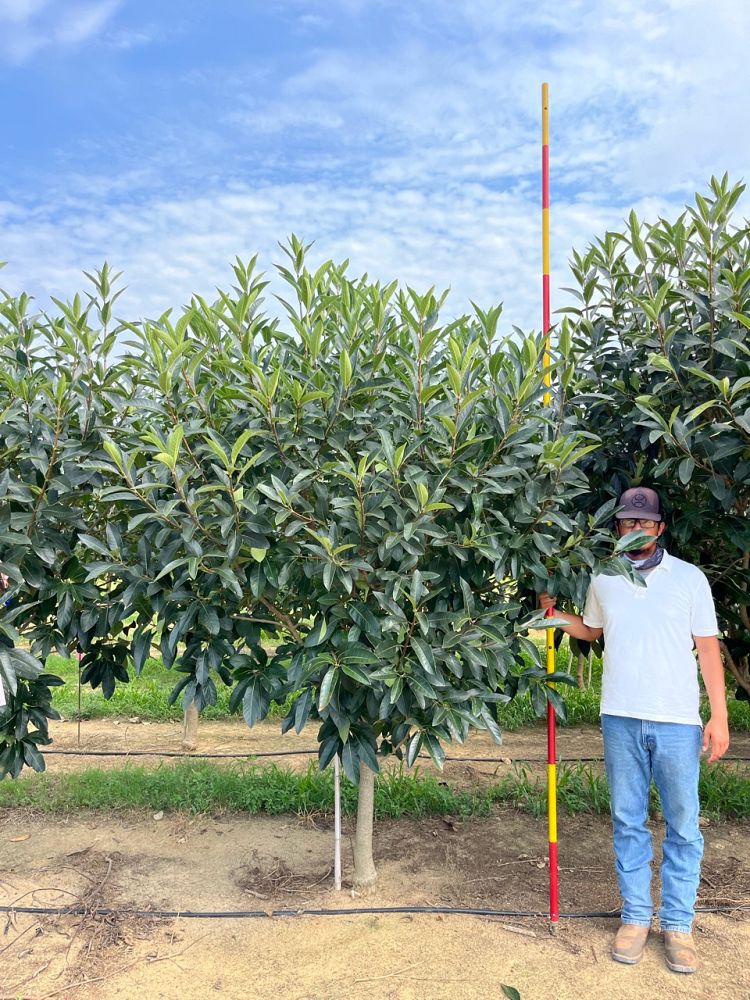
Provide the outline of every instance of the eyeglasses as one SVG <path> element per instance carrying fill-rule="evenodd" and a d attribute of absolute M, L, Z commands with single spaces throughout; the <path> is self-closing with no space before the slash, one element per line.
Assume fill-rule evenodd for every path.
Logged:
<path fill-rule="evenodd" d="M 652 519 L 630 518 L 620 518 L 617 522 L 625 528 L 629 529 L 633 528 L 637 525 L 642 528 L 647 529 L 653 528 L 661 522 Z"/>

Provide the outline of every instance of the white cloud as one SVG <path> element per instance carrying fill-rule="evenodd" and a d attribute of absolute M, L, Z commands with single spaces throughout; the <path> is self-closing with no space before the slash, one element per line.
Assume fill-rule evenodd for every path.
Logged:
<path fill-rule="evenodd" d="M 87 4 L 79 4 L 72 7 L 66 6 L 64 13 L 54 31 L 54 40 L 63 45 L 70 45 L 85 41 L 98 33 L 108 21 L 120 5 L 121 0 L 99 0 L 99 2 Z"/>
<path fill-rule="evenodd" d="M 89 40 L 101 31 L 121 4 L 123 0 L 93 0 L 89 2 L 73 4 L 50 0 L 0 0 L 0 23 L 8 22 L 0 36 L 0 59 L 4 58 L 12 64 L 22 64 L 39 51 L 51 47 L 71 47 Z"/>
<path fill-rule="evenodd" d="M 11 291 L 37 294 L 43 304 L 49 294 L 67 299 L 84 286 L 81 270 L 97 267 L 105 259 L 124 272 L 128 290 L 118 304 L 123 317 L 156 316 L 169 307 L 180 307 L 194 292 L 211 298 L 216 287 L 228 287 L 232 281 L 229 263 L 238 255 L 245 260 L 259 252 L 261 266 L 268 271 L 283 258 L 276 242 L 295 232 L 305 240 L 314 240 L 311 267 L 328 258 L 351 260 L 351 272 L 385 280 L 396 278 L 419 289 L 452 287 L 446 314 L 454 316 L 470 308 L 470 299 L 484 306 L 505 301 L 504 329 L 514 324 L 531 329 L 540 327 L 541 248 L 539 208 L 536 190 L 493 191 L 469 181 L 431 191 L 399 186 L 325 186 L 319 183 L 234 185 L 232 190 L 210 190 L 198 197 L 128 201 L 106 208 L 82 196 L 29 209 L 6 203 L 0 205 L 4 236 L 4 256 L 11 262 L 0 283 Z M 578 199 L 552 207 L 553 289 L 569 284 L 567 260 L 572 245 L 581 250 L 592 236 L 621 225 L 626 208 Z M 670 214 L 671 205 L 662 199 L 635 207 L 642 212 Z M 563 293 L 553 292 L 553 309 L 563 305 Z M 276 279 L 270 291 L 281 291 Z"/>
<path fill-rule="evenodd" d="M 163 35 L 155 25 L 149 25 L 138 29 L 122 29 L 108 33 L 106 40 L 110 47 L 121 50 L 127 50 L 151 44 Z"/>
<path fill-rule="evenodd" d="M 744 87 L 750 8 L 743 0 L 625 0 L 601 6 L 576 0 L 543 7 L 502 0 L 414 0 L 411 4 L 382 0 L 375 10 L 399 23 L 387 42 L 377 46 L 303 45 L 285 77 L 272 53 L 249 67 L 201 65 L 181 80 L 216 105 L 215 124 L 160 117 L 152 153 L 133 137 L 97 138 L 97 147 L 108 164 L 83 175 L 71 151 L 69 171 L 25 199 L 2 202 L 3 254 L 11 263 L 0 284 L 40 295 L 68 296 L 81 286 L 81 272 L 107 260 L 124 271 L 129 290 L 119 302 L 125 315 L 150 315 L 231 282 L 229 261 L 258 253 L 266 270 L 281 257 L 275 242 L 293 232 L 316 241 L 312 260 L 351 258 L 353 272 L 411 283 L 419 288 L 452 286 L 448 311 L 506 300 L 506 323 L 538 328 L 540 307 L 539 126 L 540 84 L 546 78 L 551 86 L 553 289 L 568 284 L 566 261 L 572 246 L 580 249 L 607 228 L 619 228 L 628 210 L 673 216 L 710 175 L 728 170 L 735 181 L 750 161 Z M 319 22 L 372 17 L 373 5 L 360 0 L 286 1 L 306 38 Z M 78 18 L 64 23 L 59 7 L 42 44 L 92 37 L 111 19 L 115 1 L 80 6 Z M 41 4 L 27 0 L 14 28 L 38 29 Z M 145 43 L 134 28 L 105 36 L 111 44 Z M 119 147 L 136 151 L 130 163 L 117 159 Z"/>
<path fill-rule="evenodd" d="M 744 108 L 744 70 L 750 37 L 750 6 L 742 0 L 716 0 L 711 4 L 690 0 L 623 0 L 610 4 L 561 3 L 543 8 L 500 0 L 470 0 L 457 6 L 452 0 L 416 1 L 408 5 L 393 5 L 392 17 L 409 18 L 423 30 L 402 33 L 406 40 L 368 55 L 356 49 L 318 49 L 300 69 L 282 82 L 279 97 L 270 107 L 250 109 L 236 120 L 254 130 L 271 120 L 279 130 L 310 126 L 331 131 L 331 141 L 351 146 L 377 143 L 391 150 L 374 158 L 373 174 L 415 180 L 433 170 L 446 176 L 515 177 L 530 170 L 513 151 L 538 141 L 539 86 L 546 78 L 551 86 L 553 155 L 558 170 L 571 171 L 565 182 L 615 185 L 618 190 L 634 190 L 638 197 L 652 188 L 654 180 L 677 191 L 704 181 L 711 172 L 743 170 L 750 154 L 750 138 L 736 117 Z M 333 0 L 320 8 L 349 10 L 349 4 Z M 442 30 L 443 44 L 433 43 Z"/>
<path fill-rule="evenodd" d="M 49 0 L 0 0 L 0 23 L 4 22 L 8 22 L 12 24 L 22 24 L 29 20 L 44 7 L 48 4 Z"/>

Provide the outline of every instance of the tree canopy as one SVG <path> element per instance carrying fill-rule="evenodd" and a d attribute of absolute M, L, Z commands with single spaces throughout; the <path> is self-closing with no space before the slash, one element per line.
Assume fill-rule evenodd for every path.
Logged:
<path fill-rule="evenodd" d="M 263 312 L 264 281 L 254 261 L 233 264 L 234 284 L 211 302 L 197 296 L 180 313 L 134 324 L 113 319 L 117 280 L 107 265 L 89 277 L 90 293 L 57 303 L 55 315 L 34 314 L 28 296 L 4 296 L 0 309 L 0 571 L 9 579 L 0 615 L 0 670 L 10 701 L 0 717 L 0 775 L 43 768 L 53 679 L 42 665 L 51 649 L 82 654 L 82 680 L 110 694 L 142 667 L 153 645 L 179 675 L 173 695 L 200 708 L 215 701 L 217 682 L 233 687 L 231 703 L 251 726 L 267 714 L 272 699 L 295 694 L 283 729 L 316 723 L 321 767 L 338 755 L 353 782 L 378 769 L 380 757 L 394 752 L 411 764 L 423 749 L 440 765 L 446 744 L 481 728 L 500 738 L 493 706 L 528 690 L 540 714 L 549 700 L 563 713 L 562 694 L 550 686 L 528 629 L 542 625 L 534 594 L 546 589 L 580 609 L 592 571 L 632 573 L 608 530 L 620 491 L 647 482 L 665 496 L 672 545 L 707 571 L 718 602 L 726 663 L 741 686 L 750 690 L 747 587 L 750 546 L 750 376 L 747 344 L 750 249 L 747 226 L 731 223 L 742 189 L 721 178 L 674 222 L 642 223 L 632 214 L 625 233 L 607 233 L 571 261 L 577 304 L 567 309 L 554 338 L 551 404 L 543 404 L 542 336 L 501 330 L 500 305 L 446 321 L 440 316 L 445 297 L 349 276 L 346 264 L 308 269 L 308 248 L 294 236 L 285 247 L 283 320 Z"/>

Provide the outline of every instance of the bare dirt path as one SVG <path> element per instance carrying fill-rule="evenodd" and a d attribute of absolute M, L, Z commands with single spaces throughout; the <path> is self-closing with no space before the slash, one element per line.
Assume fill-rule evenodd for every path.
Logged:
<path fill-rule="evenodd" d="M 750 997 L 750 922 L 741 915 L 700 914 L 696 927 L 704 967 L 696 977 L 677 977 L 664 968 L 660 938 L 653 934 L 644 963 L 632 969 L 616 965 L 607 957 L 614 919 L 562 919 L 558 936 L 549 936 L 546 919 L 505 918 L 498 920 L 428 914 L 373 915 L 348 913 L 341 916 L 201 920 L 87 916 L 41 917 L 17 914 L 0 938 L 0 996 L 193 1000 L 216 996 L 244 999 L 342 1000 L 368 998 L 477 1000 L 501 996 L 501 983 L 517 986 L 524 1000 L 687 998 L 734 1000 Z M 464 823 L 440 818 L 377 823 L 376 854 L 381 880 L 369 894 L 333 893 L 330 874 L 332 842 L 330 822 L 305 822 L 295 817 L 194 817 L 142 814 L 85 814 L 52 818 L 22 810 L 0 813 L 0 901 L 5 905 L 67 905 L 218 911 L 410 905 L 445 905 L 545 911 L 547 903 L 546 824 L 508 810 Z M 562 910 L 604 911 L 617 908 L 608 822 L 591 816 L 564 819 L 560 848 Z M 729 900 L 750 902 L 750 833 L 744 824 L 707 827 L 702 903 L 709 905 Z M 345 826 L 345 872 L 350 871 L 349 825 Z"/>
<path fill-rule="evenodd" d="M 153 765 L 159 758 L 139 755 L 151 750 L 181 754 L 182 727 L 176 722 L 153 723 L 124 719 L 99 719 L 82 721 L 79 744 L 77 722 L 59 722 L 51 724 L 52 750 L 116 751 L 137 754 L 132 761 L 145 765 Z M 538 761 L 525 764 L 529 769 L 544 768 L 547 754 L 546 729 L 541 725 L 503 734 L 503 744 L 497 745 L 486 732 L 473 732 L 466 744 L 450 746 L 441 777 L 459 786 L 486 782 L 510 772 L 516 762 Z M 278 765 L 304 771 L 316 757 L 316 727 L 311 725 L 299 735 L 292 731 L 282 736 L 278 720 L 264 721 L 249 730 L 242 720 L 208 721 L 200 723 L 197 754 L 236 754 L 249 755 L 281 752 L 283 756 L 267 758 Z M 601 757 L 603 752 L 601 734 L 598 726 L 559 727 L 557 738 L 558 758 L 561 762 Z M 51 753 L 46 756 L 47 768 L 51 773 L 95 767 L 123 766 L 123 757 L 97 756 L 68 756 Z M 750 733 L 732 734 L 731 755 L 750 759 Z M 438 773 L 427 755 L 419 759 L 420 769 Z"/>
<path fill-rule="evenodd" d="M 0 927 L 0 999 L 65 997 L 71 1000 L 199 1000 L 221 995 L 236 1000 L 337 1000 L 387 998 L 398 1000 L 502 1000 L 501 983 L 518 987 L 523 1000 L 641 1000 L 657 996 L 666 1000 L 748 1000 L 750 996 L 750 920 L 747 913 L 700 914 L 695 927 L 704 966 L 696 977 L 678 977 L 665 969 L 660 938 L 653 933 L 644 961 L 637 967 L 621 967 L 609 959 L 609 944 L 617 920 L 602 917 L 562 918 L 558 935 L 550 936 L 546 919 L 511 917 L 497 919 L 429 914 L 344 914 L 340 916 L 200 919 L 92 915 L 95 907 L 214 911 L 417 906 L 443 906 L 546 912 L 548 885 L 546 822 L 499 807 L 490 818 L 461 821 L 450 817 L 378 822 L 374 839 L 380 882 L 366 895 L 333 892 L 331 819 L 232 815 L 216 817 L 138 812 L 47 816 L 24 809 L 0 811 L 0 904 L 5 905 L 85 905 L 86 915 L 43 916 L 16 914 Z M 562 912 L 610 912 L 618 908 L 608 819 L 583 816 L 560 818 L 560 891 Z M 750 904 L 750 830 L 745 822 L 705 825 L 706 852 L 699 901 L 704 906 Z M 543 727 L 508 734 L 499 748 L 483 733 L 451 751 L 445 779 L 467 785 L 508 771 L 512 759 L 546 756 Z M 314 747 L 314 731 L 281 736 L 277 721 L 248 730 L 241 721 L 204 723 L 201 727 L 199 751 L 253 753 Z M 82 723 L 81 746 L 86 749 L 180 750 L 180 725 L 100 720 Z M 602 755 L 597 727 L 563 728 L 558 735 L 561 759 Z M 47 757 L 49 770 L 122 765 L 122 758 Z M 54 749 L 77 748 L 77 725 L 59 722 L 53 728 Z M 350 873 L 352 819 L 344 818 L 344 873 Z M 750 757 L 749 734 L 737 734 L 732 751 Z M 307 768 L 310 756 L 280 757 L 284 765 Z M 470 762 L 467 757 L 503 757 L 503 762 Z M 157 765 L 158 757 L 134 757 L 135 762 Z M 659 825 L 653 825 L 658 859 Z"/>

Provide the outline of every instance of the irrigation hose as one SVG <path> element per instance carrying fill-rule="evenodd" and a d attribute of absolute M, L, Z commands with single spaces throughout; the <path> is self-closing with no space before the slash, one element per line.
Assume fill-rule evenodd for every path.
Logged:
<path fill-rule="evenodd" d="M 160 910 L 100 907 L 91 909 L 84 906 L 56 907 L 30 907 L 0 906 L 0 913 L 65 916 L 70 915 L 85 915 L 159 918 L 164 919 L 227 919 L 278 918 L 312 916 L 327 916 L 417 914 L 459 915 L 483 917 L 548 918 L 549 913 L 541 911 L 504 910 L 484 908 L 413 906 L 301 909 L 226 911 Z M 569 919 L 620 918 L 620 910 L 609 911 L 561 912 L 559 917 Z M 696 913 L 718 913 L 744 911 L 750 910 L 750 903 L 731 906 L 696 907 Z"/>

